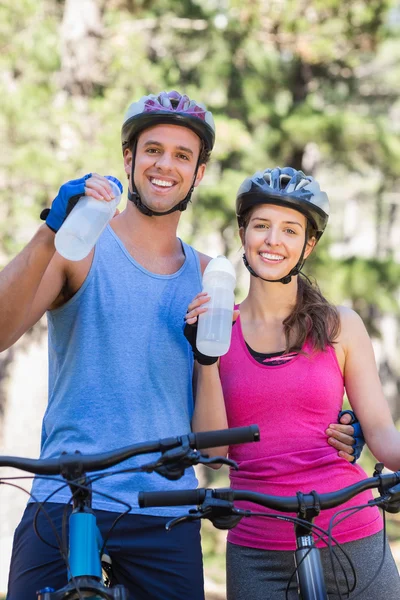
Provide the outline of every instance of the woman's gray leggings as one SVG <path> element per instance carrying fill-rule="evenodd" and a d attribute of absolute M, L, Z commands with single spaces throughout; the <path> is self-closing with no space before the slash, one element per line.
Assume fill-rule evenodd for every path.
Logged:
<path fill-rule="evenodd" d="M 285 592 L 289 579 L 295 568 L 293 551 L 273 551 L 256 549 L 227 543 L 227 600 L 286 600 Z M 378 574 L 378 571 L 383 555 L 383 534 L 379 533 L 363 539 L 341 545 L 352 560 L 357 575 L 357 587 L 349 598 L 353 597 L 371 582 L 368 588 L 358 596 L 359 600 L 400 600 L 400 577 L 388 544 L 386 544 L 385 559 Z M 322 548 L 321 556 L 329 600 L 339 600 L 335 585 L 328 548 Z M 345 579 L 339 566 L 336 571 L 340 584 L 340 593 L 347 599 Z M 352 572 L 343 554 L 339 551 L 339 555 L 350 583 L 353 584 Z M 294 576 L 288 596 L 290 600 L 298 599 L 296 578 Z"/>

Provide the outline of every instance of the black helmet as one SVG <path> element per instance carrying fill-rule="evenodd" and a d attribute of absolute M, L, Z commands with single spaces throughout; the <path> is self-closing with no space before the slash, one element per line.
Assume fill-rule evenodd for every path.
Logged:
<path fill-rule="evenodd" d="M 317 181 L 310 176 L 306 176 L 303 172 L 290 167 L 267 169 L 263 172 L 259 171 L 244 181 L 238 191 L 236 199 L 236 210 L 239 226 L 243 226 L 243 215 L 252 207 L 263 204 L 272 204 L 285 206 L 303 213 L 316 231 L 317 240 L 321 237 L 326 227 L 329 217 L 329 200 L 327 194 L 321 190 Z"/>
<path fill-rule="evenodd" d="M 121 133 L 121 140 L 123 150 L 131 144 L 133 139 L 145 129 L 158 124 L 167 124 L 180 125 L 190 129 L 199 136 L 208 151 L 212 150 L 215 140 L 215 126 L 212 113 L 202 104 L 190 99 L 187 95 L 182 95 L 176 91 L 162 92 L 157 95 L 151 95 L 145 96 L 130 105 L 125 115 Z"/>

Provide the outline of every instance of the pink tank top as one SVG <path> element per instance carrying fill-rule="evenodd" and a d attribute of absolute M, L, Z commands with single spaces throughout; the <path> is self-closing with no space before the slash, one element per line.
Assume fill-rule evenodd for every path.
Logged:
<path fill-rule="evenodd" d="M 342 406 L 344 383 L 334 349 L 328 346 L 325 352 L 313 353 L 307 343 L 304 348 L 306 355 L 300 354 L 287 363 L 276 366 L 266 366 L 257 362 L 248 351 L 243 336 L 239 317 L 233 329 L 230 351 L 220 359 L 220 373 L 230 427 L 246 426 L 255 423 L 260 426 L 261 442 L 230 447 L 230 457 L 238 463 L 239 470 L 230 472 L 231 487 L 282 496 L 295 496 L 298 491 L 305 493 L 315 490 L 319 493 L 327 493 L 350 485 L 368 476 L 359 466 L 351 464 L 337 455 L 337 451 L 328 444 L 325 430 L 330 423 L 335 423 Z M 269 550 L 295 550 L 294 527 L 292 523 L 259 517 L 245 517 L 228 535 L 228 541 L 235 544 Z M 341 543 L 356 540 L 379 532 L 382 528 L 382 521 L 378 508 L 369 507 L 351 516 L 333 529 L 333 536 Z M 342 508 L 366 504 L 373 496 L 368 490 L 337 509 L 323 511 L 314 522 L 326 530 L 333 514 Z M 259 512 L 278 513 L 248 502 L 239 502 L 238 506 Z"/>

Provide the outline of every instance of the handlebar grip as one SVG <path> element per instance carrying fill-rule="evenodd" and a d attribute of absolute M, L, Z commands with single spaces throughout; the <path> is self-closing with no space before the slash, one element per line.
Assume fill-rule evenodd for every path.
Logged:
<path fill-rule="evenodd" d="M 206 489 L 197 489 L 193 490 L 182 490 L 158 492 L 139 492 L 138 499 L 139 507 L 143 508 L 161 506 L 173 506 L 196 505 L 201 504 L 204 500 L 206 493 Z"/>
<path fill-rule="evenodd" d="M 197 449 L 225 446 L 236 444 L 259 441 L 260 439 L 260 433 L 258 425 L 252 425 L 245 427 L 240 427 L 222 430 L 211 431 L 194 433 L 190 434 L 191 440 L 190 446 Z"/>

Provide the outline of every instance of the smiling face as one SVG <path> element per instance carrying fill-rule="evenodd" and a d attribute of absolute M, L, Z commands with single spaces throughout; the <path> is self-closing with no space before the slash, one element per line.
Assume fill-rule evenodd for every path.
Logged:
<path fill-rule="evenodd" d="M 304 246 L 307 224 L 306 217 L 301 213 L 293 209 L 276 205 L 264 204 L 253 209 L 246 221 L 246 226 L 240 229 L 240 234 L 246 257 L 250 265 L 259 276 L 267 280 L 277 280 L 285 276 L 295 267 L 299 260 Z M 308 257 L 315 244 L 315 237 L 308 240 L 304 255 L 304 259 Z"/>
<path fill-rule="evenodd" d="M 134 168 L 134 180 L 136 188 L 143 201 L 150 209 L 160 212 L 166 212 L 185 198 L 191 188 L 201 147 L 200 138 L 191 130 L 182 126 L 166 124 L 152 127 L 147 129 L 138 136 Z M 132 155 L 131 150 L 125 150 L 124 159 L 125 171 L 129 175 L 131 171 Z M 198 186 L 204 174 L 205 165 L 201 164 L 198 169 L 194 185 Z"/>

